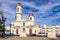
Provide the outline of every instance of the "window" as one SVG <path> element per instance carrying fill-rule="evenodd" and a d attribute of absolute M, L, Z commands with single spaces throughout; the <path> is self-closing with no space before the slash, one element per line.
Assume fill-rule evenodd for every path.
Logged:
<path fill-rule="evenodd" d="M 36 29 L 35 32 L 36 34 Z"/>
<path fill-rule="evenodd" d="M 17 8 L 17 12 L 19 12 L 19 8 Z"/>
<path fill-rule="evenodd" d="M 32 20 L 32 17 L 30 17 L 30 20 Z"/>
<path fill-rule="evenodd" d="M 23 26 L 25 26 L 25 23 L 23 23 Z"/>
<path fill-rule="evenodd" d="M 14 24 L 13 25 L 14 27 Z"/>

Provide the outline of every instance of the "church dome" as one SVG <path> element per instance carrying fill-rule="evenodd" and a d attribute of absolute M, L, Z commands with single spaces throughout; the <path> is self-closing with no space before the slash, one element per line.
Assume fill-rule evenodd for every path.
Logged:
<path fill-rule="evenodd" d="M 19 1 L 17 5 L 20 6 L 21 4 Z"/>
<path fill-rule="evenodd" d="M 33 12 L 32 14 L 31 12 L 29 16 L 34 16 Z"/>

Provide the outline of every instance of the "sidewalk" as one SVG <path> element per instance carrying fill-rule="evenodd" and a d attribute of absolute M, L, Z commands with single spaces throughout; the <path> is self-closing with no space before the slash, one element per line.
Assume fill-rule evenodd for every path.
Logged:
<path fill-rule="evenodd" d="M 51 40 L 53 39 L 49 39 L 46 37 L 23 37 L 23 38 L 16 36 L 12 37 L 6 38 L 0 38 L 0 40 Z M 60 40 L 60 38 L 58 39 L 54 39 L 56 40 Z"/>

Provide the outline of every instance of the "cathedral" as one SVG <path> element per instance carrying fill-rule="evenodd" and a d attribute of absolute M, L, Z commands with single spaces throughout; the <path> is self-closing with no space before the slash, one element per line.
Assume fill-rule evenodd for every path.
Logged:
<path fill-rule="evenodd" d="M 30 35 L 34 34 L 38 34 L 40 31 L 40 27 L 39 26 L 34 24 L 34 15 L 31 11 L 31 13 L 29 13 L 29 15 L 28 19 L 22 18 L 22 4 L 19 2 L 18 1 L 16 8 L 16 17 L 15 15 L 16 21 L 11 22 L 11 33 L 16 35 L 20 35 L 24 33 Z"/>

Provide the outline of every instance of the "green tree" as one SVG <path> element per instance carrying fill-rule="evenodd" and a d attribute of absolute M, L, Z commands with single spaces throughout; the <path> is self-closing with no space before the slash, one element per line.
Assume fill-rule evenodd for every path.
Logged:
<path fill-rule="evenodd" d="M 2 27 L 3 23 L 3 22 L 0 18 L 0 32 L 3 31 L 3 25 Z"/>

